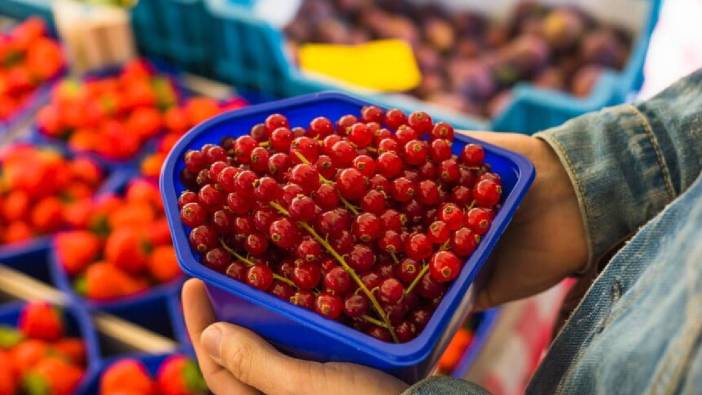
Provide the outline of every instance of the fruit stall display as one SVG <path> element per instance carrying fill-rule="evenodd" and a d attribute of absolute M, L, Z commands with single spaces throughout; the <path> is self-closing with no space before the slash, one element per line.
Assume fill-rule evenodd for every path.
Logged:
<path fill-rule="evenodd" d="M 579 8 L 566 5 L 552 7 L 534 2 L 524 2 L 517 5 L 505 21 L 493 21 L 474 11 L 441 8 L 437 3 L 414 3 L 409 1 L 319 0 L 304 0 L 296 17 L 285 29 L 292 49 L 307 43 L 358 44 L 376 39 L 399 38 L 411 44 L 422 75 L 420 86 L 408 93 L 418 98 L 445 108 L 480 117 L 495 117 L 505 109 L 511 99 L 511 88 L 517 83 L 528 81 L 536 87 L 564 91 L 579 97 L 588 97 L 605 68 L 621 70 L 629 58 L 632 38 L 630 33 L 620 27 L 600 22 Z"/>
<path fill-rule="evenodd" d="M 18 120 L 28 114 L 42 99 L 48 85 L 62 73 L 64 66 L 64 58 L 59 43 L 48 35 L 46 25 L 40 18 L 31 18 L 4 32 L 0 32 L 0 132 L 9 128 Z"/>
<path fill-rule="evenodd" d="M 87 324 L 85 314 L 73 309 L 60 309 L 45 302 L 33 302 L 25 304 L 15 304 L 0 307 L 0 393 L 10 395 L 21 393 L 32 394 L 58 394 L 68 395 L 80 391 L 86 378 L 95 364 L 96 350 L 94 346 L 95 338 Z"/>
<path fill-rule="evenodd" d="M 195 128 L 176 144 L 166 163 L 160 180 L 166 211 L 181 266 L 188 273 L 209 283 L 209 293 L 218 317 L 252 328 L 282 348 L 307 358 L 356 362 L 378 367 L 413 382 L 433 364 L 432 360 L 449 340 L 458 318 L 468 313 L 462 297 L 533 179 L 533 167 L 523 157 L 455 135 L 451 124 L 436 122 L 425 112 L 406 114 L 397 109 L 384 110 L 341 94 L 327 93 L 279 101 L 216 117 Z M 394 356 L 392 362 L 376 357 L 381 353 Z M 294 330 L 299 336 L 286 336 Z"/>

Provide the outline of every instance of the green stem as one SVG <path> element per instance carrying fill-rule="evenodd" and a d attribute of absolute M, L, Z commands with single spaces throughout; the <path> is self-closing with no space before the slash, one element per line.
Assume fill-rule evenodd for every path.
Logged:
<path fill-rule="evenodd" d="M 323 238 L 308 224 L 304 222 L 297 223 L 304 229 L 330 253 L 341 265 L 358 285 L 360 289 L 364 292 L 371 302 L 378 315 L 382 318 L 394 341 L 398 343 L 399 341 L 396 336 L 393 328 L 388 319 L 386 314 L 373 294 L 365 285 L 361 279 L 338 252 L 336 252 L 332 246 Z"/>
<path fill-rule="evenodd" d="M 390 329 L 386 323 L 367 315 L 364 315 L 360 317 L 367 322 L 386 329 Z"/>
<path fill-rule="evenodd" d="M 220 243 L 225 250 L 231 255 L 249 267 L 255 266 L 255 263 L 238 253 L 230 247 L 222 240 L 220 240 Z M 275 273 L 273 273 L 273 278 L 277 280 L 287 284 L 295 288 L 297 288 L 294 282 L 286 278 Z"/>
<path fill-rule="evenodd" d="M 394 252 L 390 252 L 390 254 L 395 264 L 399 264 L 400 262 L 395 253 Z"/>
<path fill-rule="evenodd" d="M 406 288 L 405 293 L 406 295 L 410 294 L 426 273 L 429 269 L 429 265 L 425 264 L 422 268 L 421 270 L 412 282 L 409 287 Z"/>

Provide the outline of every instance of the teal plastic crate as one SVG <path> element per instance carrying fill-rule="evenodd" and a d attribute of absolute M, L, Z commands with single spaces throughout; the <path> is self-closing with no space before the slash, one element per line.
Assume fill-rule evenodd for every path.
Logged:
<path fill-rule="evenodd" d="M 380 104 L 386 107 L 396 107 L 409 111 L 423 109 L 440 119 L 450 122 L 459 128 L 470 129 L 511 130 L 530 133 L 559 124 L 575 116 L 611 105 L 623 102 L 631 93 L 639 89 L 643 81 L 642 70 L 651 34 L 656 24 L 662 0 L 649 0 L 645 21 L 639 34 L 635 39 L 629 60 L 623 70 L 606 72 L 600 80 L 589 97 L 579 98 L 565 93 L 535 88 L 526 83 L 515 86 L 512 102 L 500 116 L 491 120 L 481 119 L 449 111 L 405 95 L 372 94 L 353 92 L 357 96 Z M 300 73 L 285 54 L 285 37 L 279 29 L 255 15 L 253 4 L 241 5 L 228 0 L 205 0 L 208 10 L 215 17 L 213 46 L 217 49 L 214 67 L 215 75 L 235 84 L 255 87 L 263 91 L 282 96 L 298 95 L 325 90 L 348 90 L 340 85 L 314 79 Z"/>

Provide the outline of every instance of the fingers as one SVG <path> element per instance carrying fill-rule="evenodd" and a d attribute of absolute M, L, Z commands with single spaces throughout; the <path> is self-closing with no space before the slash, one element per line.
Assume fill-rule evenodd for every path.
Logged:
<path fill-rule="evenodd" d="M 200 280 L 192 279 L 183 284 L 182 301 L 187 329 L 192 343 L 195 349 L 199 365 L 210 390 L 219 395 L 228 394 L 258 394 L 256 390 L 238 381 L 223 367 L 211 359 L 200 343 L 200 338 L 204 330 L 215 321 L 215 316 L 206 293 L 205 286 Z"/>

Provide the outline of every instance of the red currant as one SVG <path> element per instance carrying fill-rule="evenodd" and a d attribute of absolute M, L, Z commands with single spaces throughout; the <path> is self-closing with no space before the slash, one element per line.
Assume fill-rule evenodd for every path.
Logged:
<path fill-rule="evenodd" d="M 303 195 L 297 195 L 291 202 L 288 209 L 290 216 L 290 218 L 296 221 L 301 221 L 308 222 L 315 218 L 315 203 L 313 199 L 307 196 Z"/>
<path fill-rule="evenodd" d="M 437 139 L 444 139 L 449 141 L 453 141 L 454 137 L 454 128 L 450 124 L 443 122 L 437 122 L 432 129 L 431 134 L 432 138 Z"/>
<path fill-rule="evenodd" d="M 355 270 L 362 272 L 368 271 L 372 267 L 375 262 L 375 256 L 371 249 L 365 245 L 359 244 L 355 244 L 349 253 L 347 259 L 348 264 Z"/>
<path fill-rule="evenodd" d="M 460 206 L 466 206 L 471 202 L 472 198 L 472 190 L 462 185 L 458 185 L 452 189 L 451 194 L 451 201 Z"/>
<path fill-rule="evenodd" d="M 413 140 L 420 138 L 420 137 L 416 130 L 406 125 L 401 125 L 396 132 L 395 137 L 400 147 L 404 147 L 407 143 Z"/>
<path fill-rule="evenodd" d="M 484 162 L 485 156 L 485 152 L 482 146 L 475 144 L 469 144 L 464 147 L 461 155 L 461 159 L 465 165 L 473 167 L 482 166 Z"/>
<path fill-rule="evenodd" d="M 256 232 L 257 233 L 252 233 L 247 236 L 244 245 L 244 247 L 249 254 L 256 257 L 263 257 L 266 252 L 268 248 L 268 242 L 267 238 L 260 233 Z"/>
<path fill-rule="evenodd" d="M 326 318 L 334 320 L 340 317 L 344 309 L 344 304 L 340 297 L 335 295 L 327 294 L 320 294 L 315 301 L 315 311 Z"/>
<path fill-rule="evenodd" d="M 308 290 L 315 289 L 321 278 L 321 267 L 316 263 L 303 261 L 296 265 L 293 271 L 292 279 L 293 281 L 299 289 Z"/>
<path fill-rule="evenodd" d="M 336 174 L 336 168 L 333 164 L 332 160 L 329 156 L 325 155 L 320 155 L 316 161 L 315 166 L 318 170 L 319 174 L 327 179 L 333 179 Z"/>
<path fill-rule="evenodd" d="M 225 273 L 228 277 L 244 282 L 246 277 L 247 267 L 242 263 L 237 261 L 228 265 L 225 270 Z M 205 261 L 207 262 L 207 258 Z M 224 250 L 221 251 L 224 252 Z"/>
<path fill-rule="evenodd" d="M 311 310 L 313 310 L 315 305 L 315 295 L 311 291 L 303 290 L 299 290 L 290 298 L 290 302 L 295 305 Z"/>
<path fill-rule="evenodd" d="M 290 181 L 300 186 L 303 190 L 305 194 L 310 194 L 318 188 L 320 184 L 319 174 L 315 166 L 308 164 L 298 164 L 293 167 L 290 174 Z"/>
<path fill-rule="evenodd" d="M 489 230 L 492 219 L 492 214 L 489 210 L 481 208 L 473 208 L 468 211 L 466 215 L 467 225 L 472 231 L 479 235 L 484 235 Z"/>
<path fill-rule="evenodd" d="M 314 262 L 320 259 L 322 255 L 322 248 L 320 244 L 315 240 L 310 238 L 306 238 L 297 246 L 296 250 L 296 254 L 298 258 L 302 259 L 307 262 Z"/>
<path fill-rule="evenodd" d="M 359 294 L 355 294 L 350 296 L 345 300 L 344 307 L 344 311 L 346 315 L 352 318 L 362 317 L 361 316 L 367 313 L 368 309 L 368 301 L 366 297 Z"/>
<path fill-rule="evenodd" d="M 323 280 L 324 286 L 326 289 L 334 292 L 339 295 L 343 295 L 348 292 L 351 288 L 352 284 L 352 280 L 350 276 L 343 268 L 339 267 L 335 267 L 326 273 Z"/>
<path fill-rule="evenodd" d="M 402 284 L 397 279 L 393 278 L 388 278 L 383 281 L 380 286 L 378 294 L 381 301 L 385 303 L 392 304 L 399 302 L 404 294 L 404 288 Z"/>
<path fill-rule="evenodd" d="M 340 168 L 345 168 L 351 166 L 354 158 L 356 157 L 357 153 L 353 146 L 348 141 L 342 140 L 335 143 L 332 147 L 331 151 L 329 155 L 330 156 L 335 167 Z"/>
<path fill-rule="evenodd" d="M 427 258 L 431 255 L 432 251 L 432 243 L 426 235 L 422 233 L 413 233 L 408 239 L 405 243 L 404 247 L 407 256 L 415 260 L 420 261 Z"/>
<path fill-rule="evenodd" d="M 198 194 L 199 202 L 205 206 L 211 208 L 221 205 L 224 200 L 224 195 L 211 184 L 207 184 L 201 188 Z"/>
<path fill-rule="evenodd" d="M 229 267 L 231 261 L 231 257 L 224 249 L 220 248 L 212 248 L 205 254 L 204 258 L 204 262 L 206 266 L 210 268 L 219 272 L 222 272 Z"/>
<path fill-rule="evenodd" d="M 367 191 L 366 180 L 361 172 L 354 168 L 347 168 L 340 172 L 337 177 L 336 184 L 340 194 L 347 199 L 355 201 L 363 197 Z"/>
<path fill-rule="evenodd" d="M 378 153 L 391 152 L 398 152 L 399 148 L 399 145 L 397 141 L 393 138 L 388 137 L 390 138 L 385 138 L 379 141 L 378 146 Z"/>
<path fill-rule="evenodd" d="M 269 238 L 279 247 L 285 249 L 289 249 L 296 245 L 300 237 L 299 231 L 291 221 L 286 218 L 281 218 L 270 224 L 269 231 Z"/>
<path fill-rule="evenodd" d="M 348 128 L 354 124 L 358 122 L 358 118 L 356 116 L 349 114 L 343 116 L 338 120 L 336 124 L 337 130 L 340 135 L 346 135 L 347 129 Z"/>
<path fill-rule="evenodd" d="M 181 193 L 178 200 L 178 204 L 179 208 L 183 208 L 186 204 L 191 203 L 197 203 L 198 199 L 197 194 L 194 192 L 187 190 Z"/>
<path fill-rule="evenodd" d="M 196 227 L 202 225 L 206 222 L 207 217 L 207 213 L 203 206 L 198 203 L 187 203 L 181 210 L 180 217 L 184 224 L 189 227 Z"/>
<path fill-rule="evenodd" d="M 392 185 L 390 181 L 384 176 L 380 174 L 377 174 L 369 179 L 370 188 L 378 191 L 384 193 L 385 196 L 387 196 L 391 193 Z"/>
<path fill-rule="evenodd" d="M 427 146 L 426 142 L 418 140 L 411 140 L 405 144 L 404 149 L 404 157 L 406 162 L 412 165 L 418 166 L 426 162 L 428 156 L 429 150 Z"/>
<path fill-rule="evenodd" d="M 473 197 L 477 205 L 486 208 L 491 208 L 498 204 L 501 197 L 502 189 L 499 183 L 489 179 L 485 179 L 478 182 L 473 189 Z"/>
<path fill-rule="evenodd" d="M 402 251 L 402 241 L 401 237 L 399 233 L 393 230 L 386 230 L 378 241 L 378 246 L 380 250 L 385 252 L 390 253 L 396 254 Z"/>
<path fill-rule="evenodd" d="M 338 196 L 336 190 L 332 185 L 328 184 L 321 184 L 317 190 L 312 193 L 312 197 L 316 203 L 318 205 L 324 210 L 330 210 L 335 208 L 339 206 L 339 201 Z"/>
<path fill-rule="evenodd" d="M 447 184 L 453 184 L 457 182 L 460 178 L 459 167 L 457 163 L 454 159 L 448 159 L 440 162 L 440 177 L 441 181 Z"/>
<path fill-rule="evenodd" d="M 192 246 L 200 253 L 204 253 L 213 248 L 217 246 L 217 236 L 215 231 L 210 227 L 206 225 L 201 225 L 192 229 L 189 235 L 189 239 Z"/>
<path fill-rule="evenodd" d="M 393 209 L 388 209 L 382 214 L 381 214 L 380 218 L 383 222 L 383 226 L 385 230 L 393 230 L 397 232 L 400 232 L 406 220 L 400 213 Z"/>
<path fill-rule="evenodd" d="M 252 151 L 256 148 L 258 143 L 255 139 L 248 135 L 244 135 L 236 139 L 234 146 L 234 155 L 239 163 L 249 163 Z"/>
<path fill-rule="evenodd" d="M 432 280 L 442 283 L 453 281 L 458 275 L 460 273 L 461 263 L 457 257 L 452 253 L 448 251 L 440 251 L 433 255 L 430 261 L 429 273 L 430 273 Z"/>
<path fill-rule="evenodd" d="M 310 137 L 303 136 L 301 137 L 296 137 L 291 144 L 290 156 L 294 164 L 295 163 L 302 163 L 306 161 L 310 163 L 315 163 L 318 159 L 320 147 L 318 142 Z"/>
<path fill-rule="evenodd" d="M 283 188 L 283 193 L 281 199 L 285 206 L 289 206 L 294 198 L 299 195 L 304 194 L 304 190 L 299 185 L 292 183 L 287 183 Z"/>
<path fill-rule="evenodd" d="M 371 105 L 366 105 L 361 110 L 361 117 L 362 121 L 367 123 L 370 122 L 375 122 L 379 123 L 383 122 L 384 114 L 383 110 L 375 106 Z"/>
<path fill-rule="evenodd" d="M 349 140 L 359 148 L 363 148 L 371 144 L 373 140 L 373 132 L 369 129 L 365 123 L 359 123 L 352 124 L 348 129 L 348 136 Z"/>
<path fill-rule="evenodd" d="M 326 117 L 321 116 L 312 120 L 309 127 L 310 137 L 316 137 L 323 138 L 331 134 L 334 130 L 334 126 L 332 122 Z"/>
<path fill-rule="evenodd" d="M 268 140 L 269 135 L 269 131 L 268 131 L 263 123 L 255 124 L 251 129 L 250 134 L 257 142 L 262 142 Z M 222 146 L 226 149 L 233 149 L 234 142 L 230 139 L 226 139 L 222 141 Z"/>
<path fill-rule="evenodd" d="M 191 150 L 185 153 L 184 159 L 184 163 L 187 170 L 196 175 L 199 171 L 207 166 L 207 162 L 205 156 L 203 152 L 198 150 Z"/>
<path fill-rule="evenodd" d="M 216 181 L 219 174 L 224 168 L 228 167 L 227 163 L 223 161 L 217 161 L 213 163 L 212 163 L 209 168 L 209 179 L 214 181 L 215 179 Z"/>
<path fill-rule="evenodd" d="M 228 210 L 221 209 L 216 211 L 212 215 L 212 219 L 211 221 L 216 230 L 221 234 L 228 234 L 233 230 L 234 218 L 233 214 Z"/>
<path fill-rule="evenodd" d="M 455 230 L 463 226 L 465 219 L 463 212 L 454 203 L 449 203 L 442 206 L 438 213 L 439 219 L 447 224 L 449 230 Z"/>
<path fill-rule="evenodd" d="M 287 153 L 295 136 L 289 128 L 285 127 L 280 127 L 272 131 L 270 138 L 271 148 L 277 152 Z"/>
<path fill-rule="evenodd" d="M 392 195 L 395 200 L 399 202 L 406 202 L 410 200 L 415 196 L 417 188 L 416 184 L 408 179 L 404 177 L 399 177 L 394 180 L 393 183 Z"/>
<path fill-rule="evenodd" d="M 269 222 L 262 228 L 258 228 L 258 223 L 254 220 L 248 217 L 236 217 L 233 221 L 233 229 L 234 233 L 243 235 L 247 235 L 253 232 L 255 228 L 262 232 L 266 232 L 270 224 L 274 219 L 275 217 L 272 212 L 268 211 L 272 216 Z M 256 216 L 260 213 L 257 211 L 254 217 L 256 220 Z"/>
<path fill-rule="evenodd" d="M 340 209 L 336 209 L 332 210 L 326 211 L 318 217 L 316 227 L 318 231 L 322 233 L 323 236 L 336 237 L 349 227 L 349 223 L 346 221 L 346 217 L 342 215 Z"/>
<path fill-rule="evenodd" d="M 447 140 L 441 139 L 436 139 L 431 142 L 431 148 L 430 152 L 432 160 L 439 163 L 443 161 L 451 158 L 452 153 L 451 148 L 451 144 Z"/>
<path fill-rule="evenodd" d="M 391 109 L 386 112 L 385 117 L 385 124 L 392 129 L 396 129 L 403 125 L 407 123 L 407 118 L 405 114 L 401 110 L 397 109 Z"/>
<path fill-rule="evenodd" d="M 385 195 L 381 192 L 374 189 L 370 189 L 364 196 L 361 200 L 361 208 L 365 211 L 376 215 L 380 215 L 384 212 L 385 208 Z"/>
<path fill-rule="evenodd" d="M 400 342 L 406 342 L 411 340 L 416 337 L 418 331 L 415 324 L 407 321 L 403 321 L 398 325 L 394 329 L 395 333 L 397 337 Z"/>
<path fill-rule="evenodd" d="M 425 112 L 417 111 L 410 114 L 408 118 L 408 124 L 414 129 L 421 135 L 429 133 L 432 129 L 433 125 L 431 117 Z"/>
<path fill-rule="evenodd" d="M 394 152 L 385 152 L 380 155 L 377 160 L 377 169 L 380 174 L 389 179 L 395 178 L 402 171 L 403 165 L 402 159 Z"/>
<path fill-rule="evenodd" d="M 280 281 L 274 281 L 273 285 L 270 290 L 270 293 L 275 296 L 282 300 L 289 301 L 291 297 L 295 294 L 295 289 L 288 284 Z"/>
<path fill-rule="evenodd" d="M 435 244 L 440 245 L 444 244 L 449 239 L 450 235 L 450 231 L 447 224 L 442 221 L 434 221 L 429 227 L 428 232 L 428 236 L 431 242 Z"/>
<path fill-rule="evenodd" d="M 474 251 L 478 244 L 480 240 L 480 236 L 468 228 L 459 228 L 454 234 L 451 242 L 452 250 L 453 252 L 462 257 L 467 257 Z"/>
<path fill-rule="evenodd" d="M 374 159 L 367 155 L 358 155 L 353 161 L 353 167 L 360 171 L 364 176 L 369 177 L 373 176 L 375 173 L 375 163 Z"/>
<path fill-rule="evenodd" d="M 430 180 L 425 180 L 420 182 L 418 190 L 417 199 L 420 203 L 426 206 L 434 206 L 438 204 L 440 200 L 439 189 L 435 182 Z"/>
<path fill-rule="evenodd" d="M 270 288 L 273 283 L 273 274 L 271 270 L 268 266 L 262 264 L 256 265 L 249 268 L 246 274 L 246 283 L 256 288 L 264 291 Z"/>
<path fill-rule="evenodd" d="M 421 269 L 421 267 L 418 262 L 410 258 L 405 258 L 397 265 L 394 273 L 400 280 L 406 284 L 411 284 L 417 276 Z"/>
<path fill-rule="evenodd" d="M 432 300 L 438 298 L 443 294 L 444 290 L 444 286 L 440 283 L 433 281 L 429 273 L 426 273 L 419 282 L 416 288 L 419 295 L 428 300 Z"/>
<path fill-rule="evenodd" d="M 380 235 L 382 228 L 382 223 L 380 219 L 373 214 L 366 212 L 356 217 L 353 227 L 354 235 L 360 240 L 366 243 L 376 239 Z"/>
<path fill-rule="evenodd" d="M 276 200 L 281 196 L 283 192 L 280 186 L 277 181 L 270 177 L 262 177 L 254 182 L 254 196 L 258 201 L 266 203 Z"/>
<path fill-rule="evenodd" d="M 270 156 L 269 151 L 262 147 L 255 147 L 251 152 L 249 163 L 250 167 L 255 171 L 260 174 L 265 174 L 269 169 L 269 162 Z"/>
<path fill-rule="evenodd" d="M 287 118 L 281 114 L 270 114 L 266 119 L 264 123 L 265 126 L 268 131 L 271 132 L 280 127 L 289 127 L 289 123 Z"/>
<path fill-rule="evenodd" d="M 344 230 L 336 237 L 331 241 L 332 246 L 334 250 L 343 255 L 347 253 L 352 249 L 354 241 L 352 234 L 348 231 Z"/>

